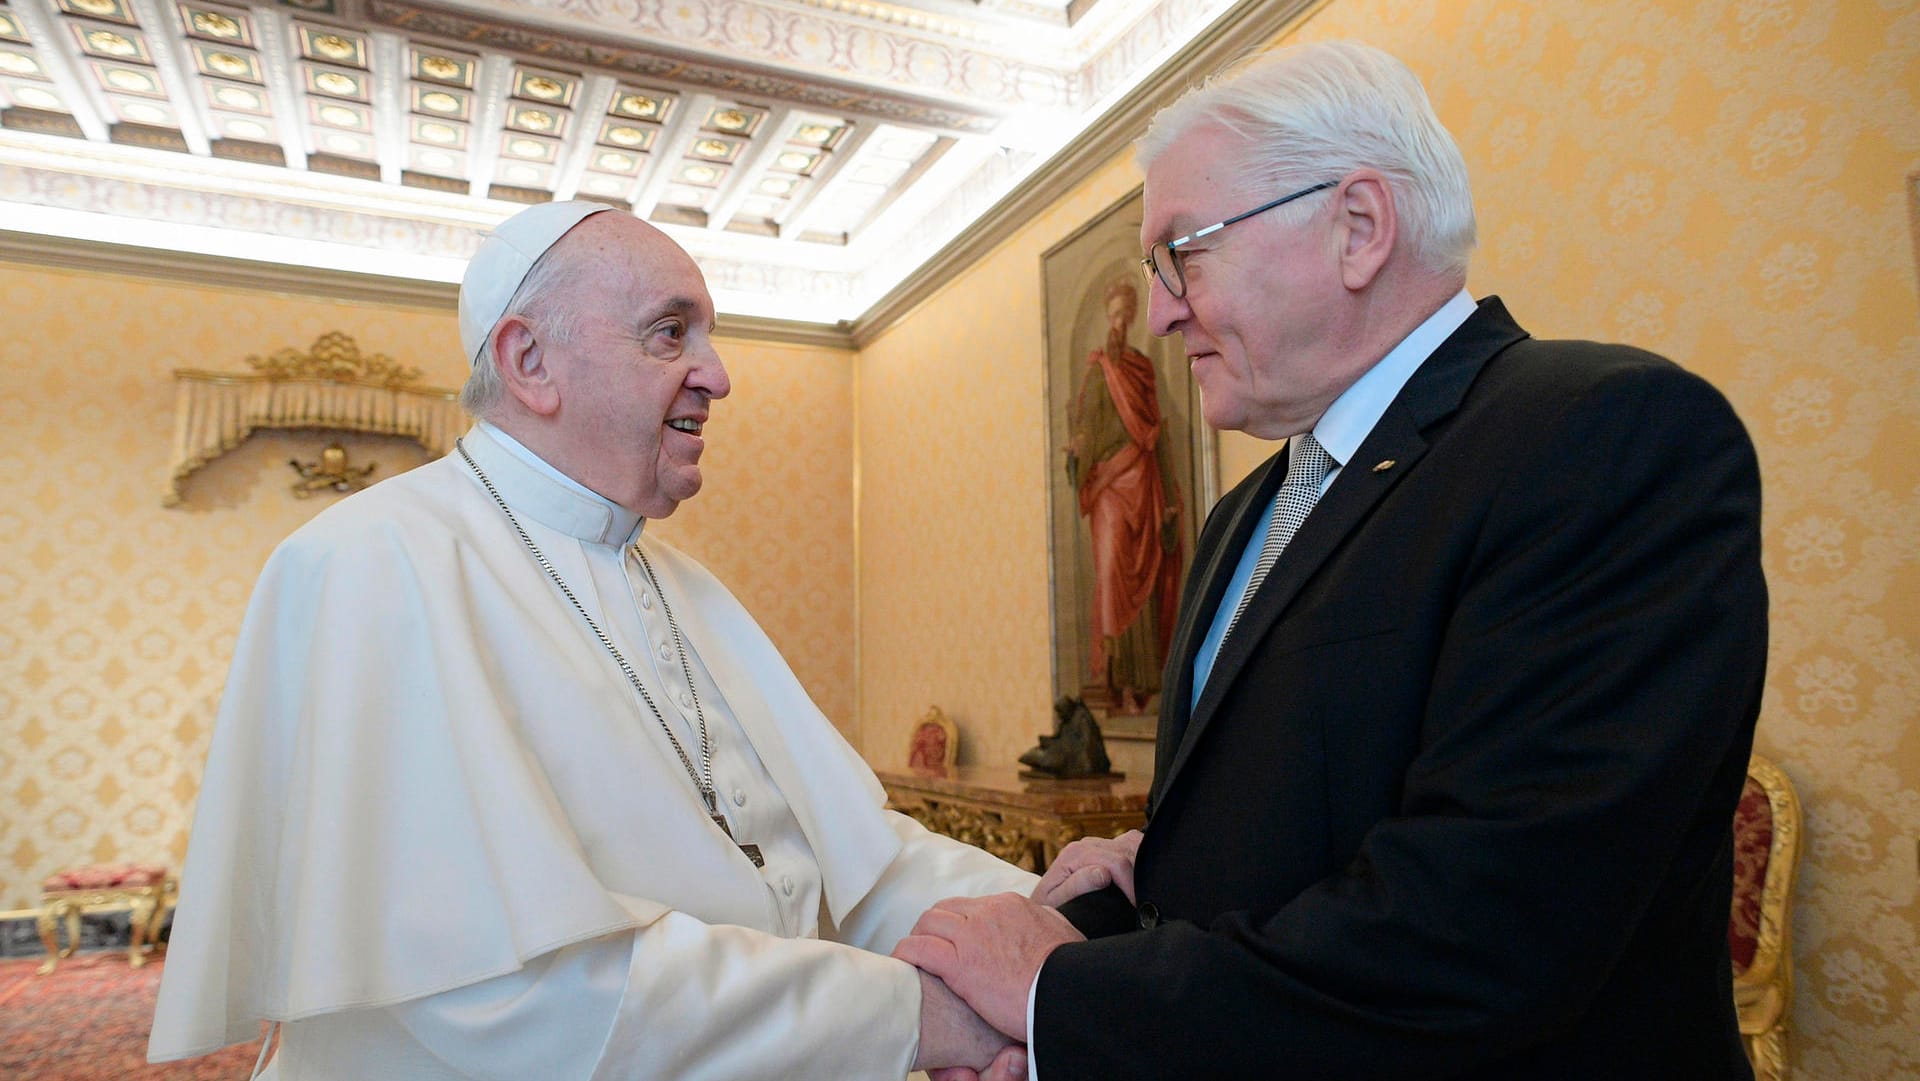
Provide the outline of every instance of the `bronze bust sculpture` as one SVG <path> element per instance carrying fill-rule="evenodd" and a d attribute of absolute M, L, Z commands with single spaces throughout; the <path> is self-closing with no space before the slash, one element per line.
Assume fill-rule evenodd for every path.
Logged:
<path fill-rule="evenodd" d="M 1091 778 L 1116 779 L 1122 775 L 1113 772 L 1097 721 L 1083 701 L 1071 696 L 1064 696 L 1055 703 L 1056 728 L 1053 734 L 1039 736 L 1040 744 L 1020 756 L 1019 761 L 1030 769 L 1021 772 L 1023 778 L 1070 779 Z"/>

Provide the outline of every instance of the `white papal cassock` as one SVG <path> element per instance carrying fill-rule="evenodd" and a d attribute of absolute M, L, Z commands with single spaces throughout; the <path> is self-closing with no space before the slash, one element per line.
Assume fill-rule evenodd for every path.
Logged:
<path fill-rule="evenodd" d="M 642 543 L 687 645 L 683 671 L 662 603 L 628 546 L 640 538 L 639 518 L 564 477 L 502 433 L 481 424 L 463 442 L 583 606 L 611 637 L 697 762 L 696 695 L 713 735 L 713 782 L 735 835 L 765 853 L 760 869 L 715 825 L 657 721 L 457 453 L 368 489 L 319 515 L 275 550 L 254 592 L 234 656 L 200 796 L 148 1056 L 159 1062 L 258 1037 L 261 1018 L 286 1022 L 273 1073 L 282 1078 L 901 1078 L 917 1048 L 918 981 L 911 967 L 884 956 L 931 902 L 949 895 L 1031 890 L 1034 877 L 888 811 L 874 775 L 810 700 L 759 626 L 717 580 L 685 555 L 651 537 Z"/>

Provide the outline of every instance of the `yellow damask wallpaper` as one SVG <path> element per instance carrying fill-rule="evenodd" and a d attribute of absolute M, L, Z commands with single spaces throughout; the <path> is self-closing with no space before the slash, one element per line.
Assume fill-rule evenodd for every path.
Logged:
<path fill-rule="evenodd" d="M 174 367 L 245 370 L 245 356 L 308 346 L 324 331 L 343 330 L 368 350 L 420 368 L 427 383 L 455 387 L 465 374 L 453 313 L 262 294 L 0 263 L 0 292 L 15 315 L 1 344 L 0 430 L 0 643 L 0 910 L 37 904 L 39 879 L 60 867 L 96 860 L 181 859 L 214 708 L 252 582 L 273 546 L 333 498 L 294 499 L 289 458 L 313 461 L 328 438 L 316 433 L 259 433 L 188 479 L 181 508 L 161 508 L 173 423 Z M 709 564 L 761 620 L 825 711 L 853 735 L 851 425 L 833 422 L 851 411 L 850 352 L 725 339 L 734 394 L 713 409 L 704 493 L 654 529 Z M 402 439 L 348 435 L 353 462 L 378 462 L 380 478 L 427 460 L 426 452 Z"/>
<path fill-rule="evenodd" d="M 938 292 L 900 324 L 863 348 L 859 356 L 861 715 L 867 758 L 881 765 L 902 765 L 910 727 L 932 705 L 938 704 L 961 728 L 961 762 L 1009 763 L 1052 728 L 1044 413 L 1039 254 L 1139 183 L 1125 162 L 1106 167 Z M 1115 767 L 1150 769 L 1150 760 Z"/>
<path fill-rule="evenodd" d="M 1665 353 L 1716 382 L 1735 403 L 1759 447 L 1767 490 L 1765 561 L 1774 600 L 1770 679 L 1758 742 L 1796 782 L 1807 807 L 1807 843 L 1794 927 L 1799 981 L 1791 1021 L 1797 1077 L 1828 1081 L 1920 1077 L 1920 623 L 1920 494 L 1910 465 L 1920 454 L 1920 315 L 1905 185 L 1920 162 L 1920 6 L 1909 0 L 1330 0 L 1295 32 L 1298 39 L 1359 38 L 1397 53 L 1421 75 L 1469 161 L 1482 225 L 1471 291 L 1502 294 L 1522 324 L 1539 335 L 1624 340 Z M 1048 726 L 1048 585 L 1045 559 L 1039 255 L 1138 181 L 1125 159 L 1083 184 L 860 354 L 862 712 L 870 759 L 895 757 L 913 716 L 938 702 L 962 727 L 963 760 L 1008 762 Z M 1231 483 L 1266 455 L 1259 442 L 1232 435 L 1222 440 L 1223 483 Z"/>

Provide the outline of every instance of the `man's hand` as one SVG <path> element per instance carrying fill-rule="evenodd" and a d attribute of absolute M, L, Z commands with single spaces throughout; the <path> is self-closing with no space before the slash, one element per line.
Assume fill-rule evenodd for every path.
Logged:
<path fill-rule="evenodd" d="M 948 1067 L 957 1068 L 945 1073 L 947 1081 L 971 1081 L 990 1066 L 1009 1045 L 1009 1039 L 987 1023 L 936 976 L 920 970 L 919 975 L 922 996 L 919 1047 L 912 1069 L 929 1070 Z"/>
<path fill-rule="evenodd" d="M 1075 897 L 1111 886 L 1117 886 L 1130 902 L 1134 902 L 1134 863 L 1143 834 L 1138 830 L 1131 830 L 1114 839 L 1083 838 L 1068 844 L 1057 856 L 1031 894 L 1031 900 L 1054 908 Z"/>
<path fill-rule="evenodd" d="M 981 898 L 949 898 L 931 907 L 895 949 L 893 955 L 939 977 L 989 1024 L 1020 1042 L 1027 1040 L 1026 1009 L 1028 991 L 1046 957 L 1060 945 L 1085 939 L 1059 912 L 1010 892 Z"/>

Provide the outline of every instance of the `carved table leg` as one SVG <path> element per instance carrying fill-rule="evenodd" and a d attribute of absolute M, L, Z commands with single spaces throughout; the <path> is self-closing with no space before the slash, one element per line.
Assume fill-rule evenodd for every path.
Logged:
<path fill-rule="evenodd" d="M 47 954 L 46 959 L 38 969 L 39 974 L 48 974 L 54 971 L 60 956 L 57 937 L 58 918 L 56 914 L 57 902 L 43 902 L 43 905 L 36 914 L 36 925 Z"/>
<path fill-rule="evenodd" d="M 150 948 L 148 941 L 159 907 L 158 886 L 133 896 L 130 920 L 130 940 L 129 967 L 140 967 L 146 963 L 146 954 Z"/>

